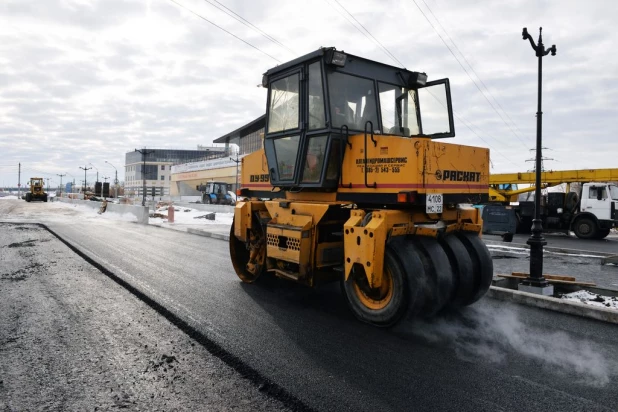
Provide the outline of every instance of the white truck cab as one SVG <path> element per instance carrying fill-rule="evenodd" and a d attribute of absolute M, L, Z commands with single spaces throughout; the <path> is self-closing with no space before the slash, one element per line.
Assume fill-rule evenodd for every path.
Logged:
<path fill-rule="evenodd" d="M 604 238 L 609 232 L 611 228 L 618 227 L 618 185 L 611 183 L 605 183 L 598 182 L 594 183 L 584 183 L 582 187 L 579 211 L 574 217 L 572 223 L 572 229 L 579 238 Z"/>

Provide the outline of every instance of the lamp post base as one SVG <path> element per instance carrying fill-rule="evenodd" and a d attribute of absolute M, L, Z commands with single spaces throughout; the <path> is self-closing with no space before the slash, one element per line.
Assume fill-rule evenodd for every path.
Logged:
<path fill-rule="evenodd" d="M 524 292 L 547 296 L 553 296 L 554 292 L 554 286 L 550 284 L 546 284 L 545 286 L 537 286 L 530 284 L 526 284 L 525 281 L 518 285 L 518 290 Z"/>

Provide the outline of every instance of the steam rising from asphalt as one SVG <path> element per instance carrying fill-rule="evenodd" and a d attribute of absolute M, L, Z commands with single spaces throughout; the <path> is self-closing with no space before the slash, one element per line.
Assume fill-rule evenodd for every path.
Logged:
<path fill-rule="evenodd" d="M 516 306 L 492 307 L 481 304 L 468 308 L 454 318 L 439 318 L 430 322 L 420 322 L 413 324 L 414 334 L 432 342 L 453 344 L 458 357 L 467 361 L 488 361 L 494 363 L 504 363 L 509 353 L 514 352 L 532 359 L 554 372 L 571 374 L 575 372 L 579 378 L 578 383 L 599 387 L 606 386 L 618 368 L 607 361 L 601 348 L 586 340 L 578 340 L 563 332 L 549 332 L 541 328 L 528 325 L 521 321 Z"/>

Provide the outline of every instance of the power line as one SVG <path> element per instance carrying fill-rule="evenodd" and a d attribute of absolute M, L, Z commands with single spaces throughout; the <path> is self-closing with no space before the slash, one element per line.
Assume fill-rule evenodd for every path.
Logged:
<path fill-rule="evenodd" d="M 461 117 L 454 112 L 453 111 L 454 116 L 475 135 L 488 146 L 491 150 L 491 151 L 496 153 L 500 155 L 506 159 L 509 162 L 516 166 L 518 166 L 518 165 L 514 163 L 511 159 L 499 151 L 495 149 L 493 149 L 491 145 L 484 139 L 471 128 Z M 490 161 L 491 163 L 491 159 L 490 157 Z M 493 168 L 493 164 L 492 162 L 492 166 Z"/>
<path fill-rule="evenodd" d="M 498 115 L 505 124 L 512 132 L 512 129 L 505 120 L 493 104 L 487 97 L 477 83 L 472 77 L 468 71 L 464 66 L 456 55 L 430 20 L 420 7 L 416 1 L 417 0 L 412 0 L 422 14 L 441 40 L 456 60 L 460 66 L 473 83 L 478 90 L 492 108 Z M 516 134 L 515 135 L 521 142 L 525 148 L 526 143 Z"/>
<path fill-rule="evenodd" d="M 448 32 L 443 26 L 440 21 L 426 2 L 422 0 L 426 7 L 434 18 L 440 27 L 464 60 L 468 66 L 478 79 L 485 89 L 512 124 L 520 133 L 522 133 L 516 124 L 510 117 L 498 101 L 478 74 L 474 68 L 461 51 L 455 42 L 451 37 Z M 512 129 L 511 132 L 515 133 Z"/>
<path fill-rule="evenodd" d="M 394 56 L 383 44 L 372 35 L 370 31 L 347 10 L 338 0 L 333 0 L 364 30 L 370 37 L 367 37 L 357 26 L 353 24 L 356 29 L 358 30 L 368 38 L 376 43 L 387 55 L 405 69 L 405 65 Z"/>
<path fill-rule="evenodd" d="M 218 1 L 214 0 L 219 6 L 215 5 L 209 0 L 203 0 L 205 1 L 221 11 L 248 27 L 259 33 L 268 40 L 287 50 L 287 51 L 295 55 L 295 52 L 285 45 L 273 37 L 266 33 L 246 19 L 235 12 Z"/>
<path fill-rule="evenodd" d="M 203 16 L 190 9 L 174 0 L 168 0 L 188 11 L 198 17 L 204 20 L 214 26 L 244 43 L 249 46 L 257 50 L 267 56 L 271 58 L 279 63 L 283 63 L 282 62 L 264 51 L 239 37 L 209 20 Z"/>

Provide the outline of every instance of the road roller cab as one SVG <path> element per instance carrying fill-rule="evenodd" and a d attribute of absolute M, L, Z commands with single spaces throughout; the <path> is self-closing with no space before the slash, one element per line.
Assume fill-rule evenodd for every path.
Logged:
<path fill-rule="evenodd" d="M 442 138 L 455 136 L 448 78 L 428 83 L 426 73 L 405 70 L 341 52 L 333 48 L 322 49 L 267 71 L 261 84 L 268 89 L 264 148 L 242 158 L 240 195 L 247 200 L 237 203 L 230 239 L 230 251 L 235 271 L 244 282 L 253 282 L 268 273 L 314 287 L 322 281 L 339 280 L 352 312 L 361 320 L 379 326 L 391 326 L 406 316 L 431 315 L 448 305 L 456 306 L 467 305 L 479 299 L 489 287 L 493 270 L 489 252 L 479 237 L 482 222 L 478 210 L 470 205 L 486 200 L 488 195 L 489 149 L 446 143 Z"/>

